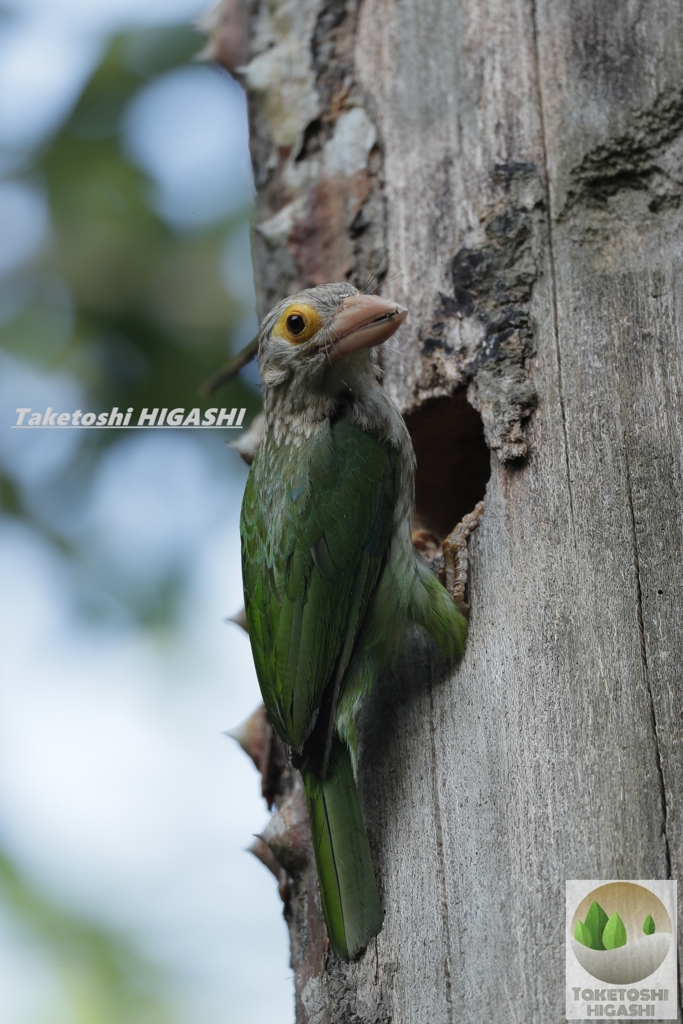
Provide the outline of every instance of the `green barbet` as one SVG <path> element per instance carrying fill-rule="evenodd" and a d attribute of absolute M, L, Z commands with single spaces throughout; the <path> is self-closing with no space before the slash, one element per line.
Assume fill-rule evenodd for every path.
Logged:
<path fill-rule="evenodd" d="M 324 916 L 331 944 L 341 958 L 352 959 L 381 928 L 383 916 L 356 784 L 358 717 L 380 667 L 395 650 L 408 619 L 426 628 L 451 662 L 464 650 L 468 620 L 411 543 L 415 456 L 402 416 L 380 386 L 370 349 L 386 341 L 404 320 L 408 310 L 386 299 L 363 294 L 346 283 L 317 286 L 287 298 L 270 312 L 260 329 L 259 364 L 263 387 L 265 432 L 247 480 L 241 515 L 242 556 L 246 617 L 260 688 L 271 721 L 304 780 Z"/>

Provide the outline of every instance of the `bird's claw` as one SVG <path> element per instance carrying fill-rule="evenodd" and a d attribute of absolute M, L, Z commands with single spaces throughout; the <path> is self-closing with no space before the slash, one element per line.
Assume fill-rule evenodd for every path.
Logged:
<path fill-rule="evenodd" d="M 468 549 L 467 544 L 469 536 L 476 527 L 484 510 L 484 501 L 479 501 L 471 513 L 466 515 L 442 543 L 445 570 L 446 586 L 459 609 L 467 616 L 469 609 L 464 599 L 468 572 Z"/>

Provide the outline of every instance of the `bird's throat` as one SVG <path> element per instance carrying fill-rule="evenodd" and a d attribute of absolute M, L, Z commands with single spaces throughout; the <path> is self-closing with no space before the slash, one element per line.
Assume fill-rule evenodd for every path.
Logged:
<path fill-rule="evenodd" d="M 337 398 L 311 393 L 285 385 L 268 388 L 264 391 L 264 411 L 266 422 L 265 432 L 277 446 L 284 444 L 299 447 L 319 432 L 324 426 L 328 419 L 335 415 L 339 402 Z"/>

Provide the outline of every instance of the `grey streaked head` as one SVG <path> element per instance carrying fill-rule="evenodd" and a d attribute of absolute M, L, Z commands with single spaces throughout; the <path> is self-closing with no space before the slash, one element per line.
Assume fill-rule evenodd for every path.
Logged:
<path fill-rule="evenodd" d="M 286 383 L 299 383 L 305 387 L 322 388 L 334 373 L 335 366 L 388 339 L 405 319 L 408 311 L 396 303 L 381 297 L 365 295 L 348 282 L 315 286 L 288 297 L 273 308 L 261 325 L 259 340 L 259 366 L 265 389 Z"/>

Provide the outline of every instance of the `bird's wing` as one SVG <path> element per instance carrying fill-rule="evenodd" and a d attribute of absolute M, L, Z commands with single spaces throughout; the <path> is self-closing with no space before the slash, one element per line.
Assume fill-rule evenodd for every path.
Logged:
<path fill-rule="evenodd" d="M 241 524 L 246 616 L 257 672 L 266 707 L 279 734 L 294 748 L 300 750 L 314 726 L 326 693 L 343 675 L 370 599 L 375 588 L 390 534 L 400 483 L 400 463 L 395 449 L 342 416 L 325 427 L 315 438 L 285 456 L 272 445 L 259 450 L 245 490 Z"/>

